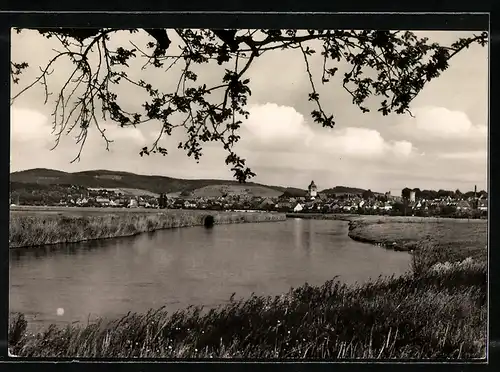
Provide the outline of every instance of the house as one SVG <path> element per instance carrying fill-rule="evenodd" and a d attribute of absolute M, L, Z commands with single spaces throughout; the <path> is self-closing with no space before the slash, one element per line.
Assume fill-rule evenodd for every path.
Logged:
<path fill-rule="evenodd" d="M 275 204 L 271 199 L 267 198 L 261 202 L 259 206 L 259 209 L 267 209 L 272 208 L 276 205 Z"/>
<path fill-rule="evenodd" d="M 480 199 L 478 202 L 478 209 L 481 211 L 488 211 L 488 200 L 486 199 Z"/>
<path fill-rule="evenodd" d="M 189 208 L 193 209 L 197 207 L 196 203 L 195 203 L 191 201 L 186 200 L 185 202 L 184 200 L 184 208 Z"/>
<path fill-rule="evenodd" d="M 461 201 L 458 201 L 456 206 L 457 208 L 457 210 L 470 210 L 471 208 L 471 204 L 464 200 L 459 200 Z"/>
<path fill-rule="evenodd" d="M 341 208 L 338 204 L 334 203 L 332 205 L 331 203 L 329 207 L 332 212 L 339 211 Z"/>
<path fill-rule="evenodd" d="M 288 202 L 279 201 L 275 206 L 275 208 L 279 211 L 285 211 L 287 212 L 292 210 L 293 208 L 293 207 L 292 203 Z"/>
<path fill-rule="evenodd" d="M 77 205 L 84 205 L 89 203 L 89 200 L 86 198 L 78 198 L 76 202 Z M 73 202 L 73 199 L 70 201 Z"/>
<path fill-rule="evenodd" d="M 296 203 L 298 204 L 294 207 L 293 212 L 301 212 L 303 210 L 303 206 L 299 203 Z"/>
<path fill-rule="evenodd" d="M 130 199 L 128 206 L 128 208 L 137 208 L 138 206 L 138 201 L 135 199 Z"/>
<path fill-rule="evenodd" d="M 100 204 L 105 206 L 109 205 L 110 201 L 110 199 L 106 197 L 99 196 L 96 198 L 96 202 Z"/>

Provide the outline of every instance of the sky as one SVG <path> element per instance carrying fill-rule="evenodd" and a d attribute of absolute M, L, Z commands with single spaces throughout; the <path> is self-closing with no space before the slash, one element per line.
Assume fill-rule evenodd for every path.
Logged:
<path fill-rule="evenodd" d="M 310 58 L 310 65 L 324 110 L 333 114 L 337 125 L 332 129 L 323 128 L 311 119 L 310 113 L 315 107 L 307 99 L 311 89 L 301 50 L 271 51 L 257 58 L 245 75 L 253 92 L 248 103 L 249 118 L 243 122 L 236 150 L 257 175 L 252 181 L 265 184 L 306 188 L 313 179 L 320 190 L 339 185 L 365 188 L 381 192 L 397 192 L 405 187 L 427 189 L 472 190 L 476 184 L 479 189 L 487 189 L 488 93 L 488 48 L 475 45 L 453 57 L 447 70 L 438 78 L 430 82 L 411 104 L 411 114 L 382 116 L 376 109 L 364 114 L 355 106 L 339 80 L 324 85 L 320 83 L 322 59 L 318 52 Z M 18 97 L 11 106 L 11 171 L 35 168 L 49 168 L 71 172 L 95 169 L 105 169 L 180 178 L 232 179 L 232 173 L 224 161 L 226 153 L 221 146 L 212 143 L 205 146 L 199 164 L 176 146 L 183 137 L 182 131 L 174 131 L 171 136 L 164 136 L 159 143 L 170 151 L 167 156 L 155 155 L 142 157 L 138 154 L 142 147 L 151 145 L 159 134 L 160 123 L 150 122 L 136 127 L 122 128 L 110 121 L 99 123 L 111 140 L 109 151 L 96 128 L 91 128 L 79 162 L 70 163 L 79 150 L 75 142 L 76 131 L 62 138 L 57 147 L 51 150 L 55 143 L 52 126 L 54 103 L 58 91 L 72 72 L 72 64 L 61 59 L 47 80 L 49 88 L 53 93 L 45 105 L 43 85 L 38 84 Z M 11 86 L 11 96 L 15 95 L 38 76 L 41 68 L 63 48 L 56 39 L 44 39 L 35 31 L 24 31 L 20 34 L 12 33 L 12 62 L 27 61 L 30 67 L 21 75 L 20 84 Z M 165 91 L 173 91 L 179 70 L 140 69 L 144 61 L 133 61 L 127 71 L 130 76 L 152 82 Z M 134 111 L 145 101 L 145 95 L 130 85 L 120 84 L 114 90 L 125 110 Z M 418 31 L 416 35 L 446 45 L 472 33 L 452 31 Z M 143 46 L 152 38 L 143 32 L 132 34 L 123 31 L 112 36 L 109 45 L 131 47 L 130 41 Z M 197 84 L 217 84 L 225 68 L 213 63 L 195 71 L 199 74 Z M 349 66 L 343 61 L 335 65 L 341 73 Z M 168 50 L 175 53 L 176 39 Z"/>

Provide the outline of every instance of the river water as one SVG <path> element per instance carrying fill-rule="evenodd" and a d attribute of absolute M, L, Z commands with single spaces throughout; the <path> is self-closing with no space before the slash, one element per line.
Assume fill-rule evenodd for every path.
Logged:
<path fill-rule="evenodd" d="M 276 295 L 305 284 L 320 285 L 338 275 L 340 280 L 348 283 L 363 282 L 381 275 L 399 275 L 409 270 L 410 254 L 403 252 L 395 252 L 371 245 L 356 242 L 347 237 L 348 223 L 344 221 L 289 219 L 283 222 L 218 225 L 211 229 L 196 227 L 163 230 L 138 236 L 32 249 L 10 249 L 10 311 L 23 312 L 34 328 L 44 327 L 51 323 L 87 322 L 98 316 L 116 318 L 130 312 L 140 312 L 163 306 L 172 312 L 192 304 L 212 307 L 225 302 L 236 292 L 235 298 L 248 296 L 253 292 L 259 295 Z"/>

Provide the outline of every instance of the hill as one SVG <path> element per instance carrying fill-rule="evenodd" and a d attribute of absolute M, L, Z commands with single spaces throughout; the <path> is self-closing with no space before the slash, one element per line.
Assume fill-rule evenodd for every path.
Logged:
<path fill-rule="evenodd" d="M 367 191 L 365 189 L 349 187 L 345 186 L 335 186 L 335 187 L 327 189 L 324 190 L 319 193 L 324 194 L 361 194 L 365 191 Z"/>
<path fill-rule="evenodd" d="M 283 194 L 283 192 L 270 187 L 255 185 L 241 184 L 233 185 L 229 185 L 219 184 L 217 185 L 211 185 L 200 188 L 192 191 L 191 195 L 195 197 L 215 197 L 235 195 L 247 196 L 270 197 L 272 198 L 277 197 Z"/>
<path fill-rule="evenodd" d="M 178 179 L 164 176 L 142 175 L 126 172 L 103 170 L 95 170 L 69 173 L 50 169 L 39 168 L 15 172 L 9 174 L 11 183 L 37 184 L 41 185 L 74 185 L 87 188 L 128 189 L 144 190 L 156 194 L 164 193 L 171 194 L 183 192 L 190 192 L 200 196 L 218 196 L 227 192 L 234 193 L 245 193 L 265 197 L 281 195 L 286 189 L 285 187 L 273 186 L 268 186 L 250 182 L 242 185 L 235 180 L 189 179 Z"/>
<path fill-rule="evenodd" d="M 296 197 L 307 195 L 307 190 L 290 187 L 271 186 L 250 182 L 242 184 L 235 180 L 197 179 L 179 179 L 165 176 L 147 175 L 141 175 L 127 172 L 104 170 L 94 170 L 70 173 L 51 169 L 38 168 L 10 173 L 11 188 L 32 188 L 36 186 L 42 189 L 52 185 L 70 185 L 87 188 L 97 188 L 116 189 L 126 195 L 147 194 L 156 194 L 165 193 L 171 195 L 178 195 L 183 192 L 198 197 L 215 197 L 234 194 L 264 197 L 277 197 L 283 194 Z M 362 194 L 365 189 L 342 186 L 336 186 L 321 191 L 320 194 Z"/>

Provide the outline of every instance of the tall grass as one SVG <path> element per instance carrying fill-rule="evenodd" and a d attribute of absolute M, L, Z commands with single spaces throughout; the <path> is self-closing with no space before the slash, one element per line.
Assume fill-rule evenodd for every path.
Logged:
<path fill-rule="evenodd" d="M 487 319 L 487 274 L 486 251 L 483 246 L 483 259 L 467 257 L 462 260 L 467 251 L 457 253 L 453 246 L 439 241 L 418 242 L 419 249 L 413 253 L 411 271 L 404 276 L 383 278 L 361 285 L 348 286 L 334 279 L 321 286 L 304 285 L 277 297 L 252 296 L 247 299 L 230 302 L 205 312 L 201 307 L 193 307 L 170 314 L 161 309 L 142 314 L 128 314 L 120 319 L 109 321 L 102 319 L 86 326 L 74 325 L 59 328 L 53 325 L 40 333 L 32 334 L 27 331 L 27 324 L 22 314 L 10 314 L 9 348 L 15 355 L 36 357 L 213 358 L 275 358 L 338 359 L 353 358 L 398 359 L 402 358 L 427 359 L 441 358 L 454 359 L 484 358 L 486 351 Z"/>
<path fill-rule="evenodd" d="M 48 244 L 76 242 L 95 239 L 130 236 L 143 232 L 149 232 L 161 229 L 203 225 L 204 218 L 208 215 L 214 216 L 215 224 L 228 224 L 233 223 L 281 221 L 286 219 L 285 215 L 273 213 L 206 212 L 196 211 L 173 211 L 157 212 L 159 213 L 123 213 L 79 216 L 75 215 L 55 215 L 45 214 L 33 215 L 11 214 L 9 236 L 11 248 L 43 245 Z"/>
<path fill-rule="evenodd" d="M 207 312 L 195 307 L 169 314 L 162 309 L 144 314 L 129 314 L 120 319 L 109 322 L 102 320 L 87 326 L 50 327 L 41 333 L 33 335 L 26 333 L 26 323 L 22 315 L 16 314 L 11 317 L 9 337 L 12 353 L 21 356 L 52 357 L 157 357 L 174 358 L 181 357 L 214 358 L 237 357 L 260 358 L 449 358 L 480 358 L 485 356 L 487 307 L 485 286 L 486 276 L 485 267 L 477 267 L 473 270 L 456 267 L 444 273 L 430 271 L 418 277 L 381 278 L 371 283 L 350 287 L 333 279 L 318 287 L 305 285 L 281 296 L 271 297 L 253 296 L 246 300 L 234 301 Z"/>

